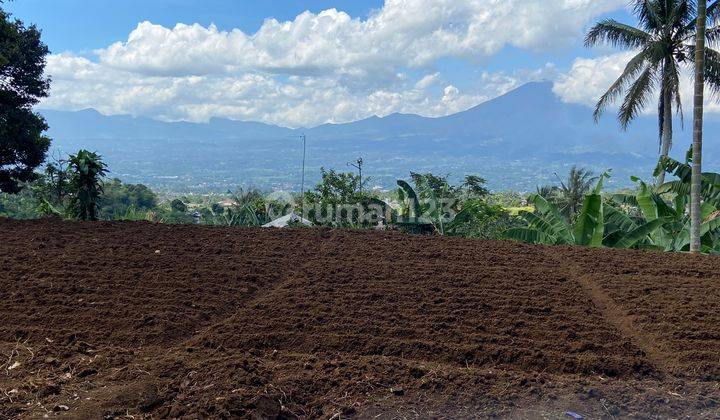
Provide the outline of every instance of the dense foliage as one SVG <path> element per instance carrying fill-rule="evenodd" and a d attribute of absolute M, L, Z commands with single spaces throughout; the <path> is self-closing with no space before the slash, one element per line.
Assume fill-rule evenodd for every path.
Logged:
<path fill-rule="evenodd" d="M 318 225 L 331 226 L 358 227 L 369 227 L 377 225 L 380 221 L 392 216 L 388 205 L 378 194 L 362 189 L 359 176 L 352 173 L 341 173 L 334 170 L 326 170 L 322 168 L 322 180 L 317 184 L 313 191 L 306 192 L 297 210 L 307 219 Z"/>
<path fill-rule="evenodd" d="M 605 195 L 601 194 L 603 175 L 594 190 L 584 196 L 584 204 L 575 219 L 569 219 L 560 212 L 557 205 L 536 194 L 528 198 L 536 210 L 519 212 L 525 226 L 507 230 L 506 236 L 513 239 L 534 243 L 549 244 L 566 244 L 623 248 L 636 247 L 672 251 L 688 251 L 690 244 L 690 217 L 689 206 L 692 156 L 689 152 L 684 163 L 667 157 L 661 157 L 653 176 L 666 172 L 676 178 L 658 186 L 649 185 L 638 178 L 633 178 L 637 185 L 636 190 Z M 702 178 L 701 233 L 701 244 L 703 252 L 720 252 L 720 173 L 704 173 Z"/>
<path fill-rule="evenodd" d="M 105 181 L 102 186 L 103 193 L 99 202 L 100 217 L 114 219 L 133 218 L 133 214 L 149 211 L 155 208 L 158 203 L 157 195 L 150 189 L 144 185 L 140 184 L 124 184 L 118 178 Z"/>
<path fill-rule="evenodd" d="M 622 212 L 605 202 L 601 194 L 604 180 L 610 176 L 607 172 L 600 177 L 594 189 L 584 196 L 582 206 L 575 218 L 571 221 L 562 215 L 557 206 L 538 195 L 533 195 L 528 199 L 535 207 L 535 212 L 523 211 L 519 214 L 525 221 L 528 226 L 509 229 L 505 234 L 510 238 L 532 243 L 553 244 L 582 245 L 594 247 L 607 246 L 618 248 L 630 248 L 646 240 L 647 235 L 658 229 L 661 225 L 662 220 L 655 220 L 640 224 L 635 223 L 624 217 Z"/>
<path fill-rule="evenodd" d="M 40 38 L 40 31 L 34 26 L 26 27 L 21 21 L 14 19 L 0 8 L 0 192 L 17 193 L 25 182 L 31 181 L 35 176 L 35 169 L 43 163 L 51 140 L 42 133 L 48 128 L 43 118 L 32 110 L 33 106 L 49 94 L 49 79 L 44 76 L 45 60 L 49 50 Z"/>
<path fill-rule="evenodd" d="M 467 175 L 461 185 L 451 185 L 447 176 L 440 176 L 429 173 L 410 173 L 414 187 L 404 180 L 398 180 L 398 193 L 399 204 L 395 222 L 401 229 L 414 233 L 437 233 L 443 235 L 460 236 L 480 238 L 499 238 L 506 229 L 513 225 L 513 219 L 507 210 L 501 206 L 488 203 L 489 192 L 485 186 L 485 180 L 475 175 Z"/>

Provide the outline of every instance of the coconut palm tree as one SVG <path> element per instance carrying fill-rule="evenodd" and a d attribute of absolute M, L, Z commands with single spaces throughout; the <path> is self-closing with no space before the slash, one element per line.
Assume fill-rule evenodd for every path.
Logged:
<path fill-rule="evenodd" d="M 569 172 L 566 180 L 561 179 L 557 172 L 555 175 L 561 186 L 547 185 L 537 188 L 537 195 L 554 204 L 562 215 L 571 223 L 583 204 L 584 198 L 592 188 L 592 184 L 599 178 L 593 176 L 592 171 L 584 168 L 580 168 L 574 165 Z"/>
<path fill-rule="evenodd" d="M 625 130 L 632 121 L 648 104 L 657 88 L 659 93 L 658 116 L 660 140 L 660 156 L 668 156 L 672 146 L 672 116 L 674 106 L 682 121 L 682 105 L 680 97 L 680 65 L 691 65 L 694 60 L 694 49 L 696 22 L 695 18 L 696 8 L 694 0 L 632 0 L 633 12 L 638 19 L 638 28 L 610 19 L 605 19 L 591 28 L 586 37 L 585 43 L 588 47 L 603 43 L 638 52 L 627 64 L 622 74 L 599 99 L 593 115 L 597 121 L 607 106 L 624 95 L 617 115 L 621 126 Z M 720 54 L 712 50 L 706 57 L 711 67 L 705 73 L 705 79 L 715 90 L 720 90 Z M 714 21 L 719 13 L 718 0 L 714 0 L 707 10 L 707 17 Z M 705 34 L 709 41 L 720 41 L 720 28 L 710 28 Z M 664 182 L 664 174 L 660 173 L 659 182 Z"/>
<path fill-rule="evenodd" d="M 706 25 L 707 5 L 706 0 L 699 0 L 697 7 L 697 31 L 695 55 L 694 106 L 694 123 L 692 151 L 691 194 L 691 217 L 690 252 L 700 252 L 701 240 L 700 242 L 701 212 L 700 199 L 702 175 L 701 170 L 703 123 L 705 56 L 705 36 L 700 35 L 705 33 Z"/>
<path fill-rule="evenodd" d="M 560 183 L 558 202 L 561 206 L 561 213 L 566 216 L 568 220 L 574 219 L 583 204 L 584 199 L 587 193 L 592 189 L 592 185 L 598 178 L 594 176 L 592 171 L 584 168 L 579 168 L 574 165 L 570 170 L 566 181 L 562 181 L 556 173 L 555 175 L 558 179 Z"/>

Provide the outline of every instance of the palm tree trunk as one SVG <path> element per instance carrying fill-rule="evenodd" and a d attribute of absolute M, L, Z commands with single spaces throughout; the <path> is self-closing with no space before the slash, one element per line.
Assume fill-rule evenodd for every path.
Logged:
<path fill-rule="evenodd" d="M 690 252 L 700 252 L 700 236 L 701 218 L 700 207 L 702 148 L 703 121 L 705 50 L 706 12 L 707 0 L 699 0 L 697 8 L 696 42 L 695 57 L 694 124 L 692 149 L 693 153 L 692 160 L 691 189 L 691 219 Z"/>
<path fill-rule="evenodd" d="M 664 93 L 663 94 L 663 131 L 661 143 L 661 152 L 660 154 L 661 158 L 668 156 L 672 146 L 673 129 L 672 124 L 672 98 L 669 89 L 663 89 Z M 665 170 L 658 175 L 658 185 L 662 185 L 665 180 Z"/>

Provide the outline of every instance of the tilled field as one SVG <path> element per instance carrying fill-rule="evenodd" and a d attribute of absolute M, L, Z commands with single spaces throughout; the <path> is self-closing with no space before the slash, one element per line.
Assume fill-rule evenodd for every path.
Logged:
<path fill-rule="evenodd" d="M 412 236 L 399 233 L 318 229 L 267 230 L 158 225 L 145 223 L 71 223 L 52 220 L 22 221 L 0 221 L 0 418 L 62 415 L 83 418 L 122 417 L 254 417 L 258 418 L 435 417 L 502 416 L 557 419 L 571 412 L 591 417 L 720 417 L 720 257 L 534 246 L 513 243 Z"/>

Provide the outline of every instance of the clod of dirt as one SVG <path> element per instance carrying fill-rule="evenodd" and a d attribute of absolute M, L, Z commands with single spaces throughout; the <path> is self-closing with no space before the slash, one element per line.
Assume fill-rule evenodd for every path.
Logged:
<path fill-rule="evenodd" d="M 55 384 L 47 384 L 40 388 L 40 389 L 37 393 L 37 397 L 40 398 L 44 398 L 50 396 L 59 394 L 61 389 L 59 385 Z"/>
<path fill-rule="evenodd" d="M 416 367 L 412 367 L 410 370 L 410 372 L 411 376 L 417 379 L 418 379 L 424 376 L 426 373 L 424 370 Z"/>
<path fill-rule="evenodd" d="M 266 395 L 262 395 L 257 398 L 253 403 L 254 408 L 252 416 L 255 419 L 275 419 L 279 417 L 281 413 L 282 408 L 280 404 L 277 400 Z"/>

